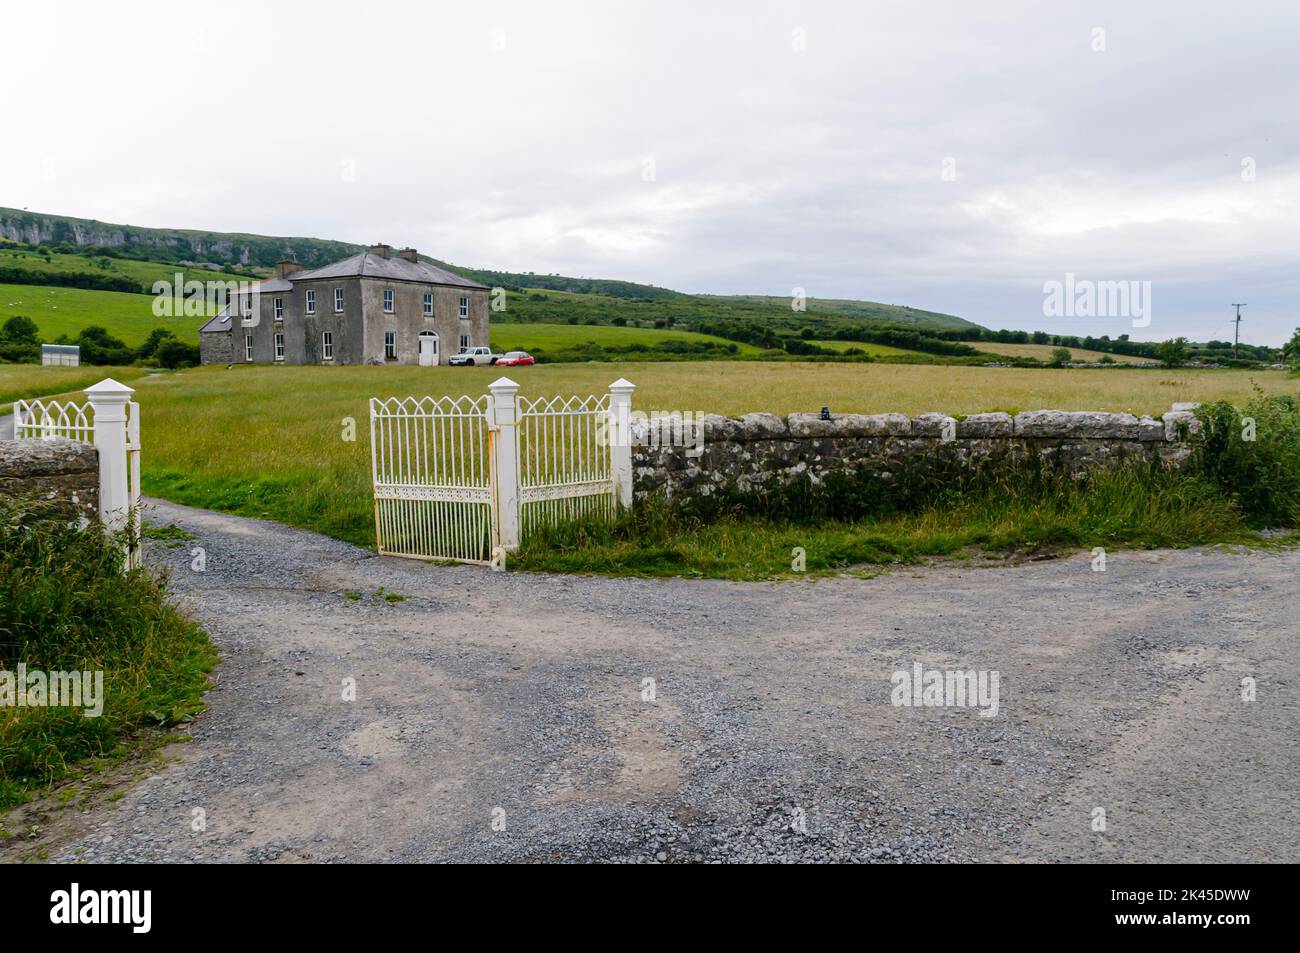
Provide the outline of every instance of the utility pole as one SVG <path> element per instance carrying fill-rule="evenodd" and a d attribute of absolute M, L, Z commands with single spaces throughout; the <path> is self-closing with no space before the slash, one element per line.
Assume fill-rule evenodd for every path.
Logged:
<path fill-rule="evenodd" d="M 1233 353 L 1234 359 L 1236 359 L 1238 355 L 1239 332 L 1241 319 L 1240 308 L 1246 305 L 1246 303 L 1233 303 L 1232 306 L 1236 308 L 1236 318 Z"/>

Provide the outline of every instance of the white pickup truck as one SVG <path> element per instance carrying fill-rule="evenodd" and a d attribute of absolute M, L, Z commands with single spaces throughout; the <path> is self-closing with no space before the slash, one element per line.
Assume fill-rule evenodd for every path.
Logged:
<path fill-rule="evenodd" d="M 450 357 L 447 364 L 454 366 L 473 366 L 477 364 L 488 365 L 495 365 L 499 355 L 494 355 L 489 347 L 480 346 L 470 348 Z"/>

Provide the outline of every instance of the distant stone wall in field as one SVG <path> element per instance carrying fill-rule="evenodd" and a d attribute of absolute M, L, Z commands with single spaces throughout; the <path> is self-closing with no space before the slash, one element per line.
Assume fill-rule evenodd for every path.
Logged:
<path fill-rule="evenodd" d="M 72 522 L 97 518 L 99 485 L 98 451 L 93 444 L 60 438 L 53 439 L 0 440 L 0 502 L 17 504 L 26 512 Z"/>
<path fill-rule="evenodd" d="M 1180 467 L 1189 454 L 1186 436 L 1200 427 L 1190 405 L 1178 404 L 1160 419 L 1102 412 L 1031 411 L 1018 414 L 987 413 L 956 419 L 935 413 L 911 417 L 898 413 L 868 415 L 836 414 L 823 421 L 818 414 L 748 414 L 738 419 L 706 414 L 696 422 L 667 417 L 633 421 L 634 494 L 705 495 L 720 487 L 733 486 L 743 490 L 775 482 L 793 481 L 807 475 L 816 482 L 832 471 L 869 467 L 883 474 L 897 473 L 909 460 L 947 447 L 963 461 L 999 453 L 1037 453 L 1062 462 L 1073 471 L 1122 458 L 1156 459 Z"/>

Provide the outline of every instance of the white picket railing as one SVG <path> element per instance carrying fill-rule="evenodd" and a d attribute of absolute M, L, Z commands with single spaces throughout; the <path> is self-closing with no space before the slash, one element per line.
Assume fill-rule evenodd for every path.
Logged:
<path fill-rule="evenodd" d="M 132 569 L 140 564 L 140 406 L 130 399 L 133 389 L 109 378 L 86 389 L 86 405 L 52 400 L 17 400 L 14 405 L 14 439 L 49 439 L 60 437 L 94 444 L 99 452 L 99 514 L 102 524 L 111 531 L 132 530 L 127 551 L 127 566 Z"/>
<path fill-rule="evenodd" d="M 561 520 L 593 515 L 608 515 L 631 502 L 630 420 L 633 385 L 623 379 L 612 384 L 608 395 L 564 398 L 518 399 L 519 385 L 504 377 L 489 385 L 490 395 L 478 398 L 373 398 L 370 403 L 377 546 L 382 554 L 487 564 L 518 547 L 524 535 Z"/>

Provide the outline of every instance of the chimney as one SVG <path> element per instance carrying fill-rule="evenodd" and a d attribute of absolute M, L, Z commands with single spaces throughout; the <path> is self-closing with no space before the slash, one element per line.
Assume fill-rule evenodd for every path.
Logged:
<path fill-rule="evenodd" d="M 276 277 L 283 278 L 304 269 L 296 260 L 288 259 L 277 262 L 275 268 Z"/>
<path fill-rule="evenodd" d="M 413 263 L 418 262 L 418 254 L 416 249 L 409 247 L 401 249 L 398 253 L 398 257 Z"/>
<path fill-rule="evenodd" d="M 371 246 L 367 249 L 368 253 L 381 257 L 386 259 L 390 257 L 391 247 L 386 244 L 381 243 Z"/>

